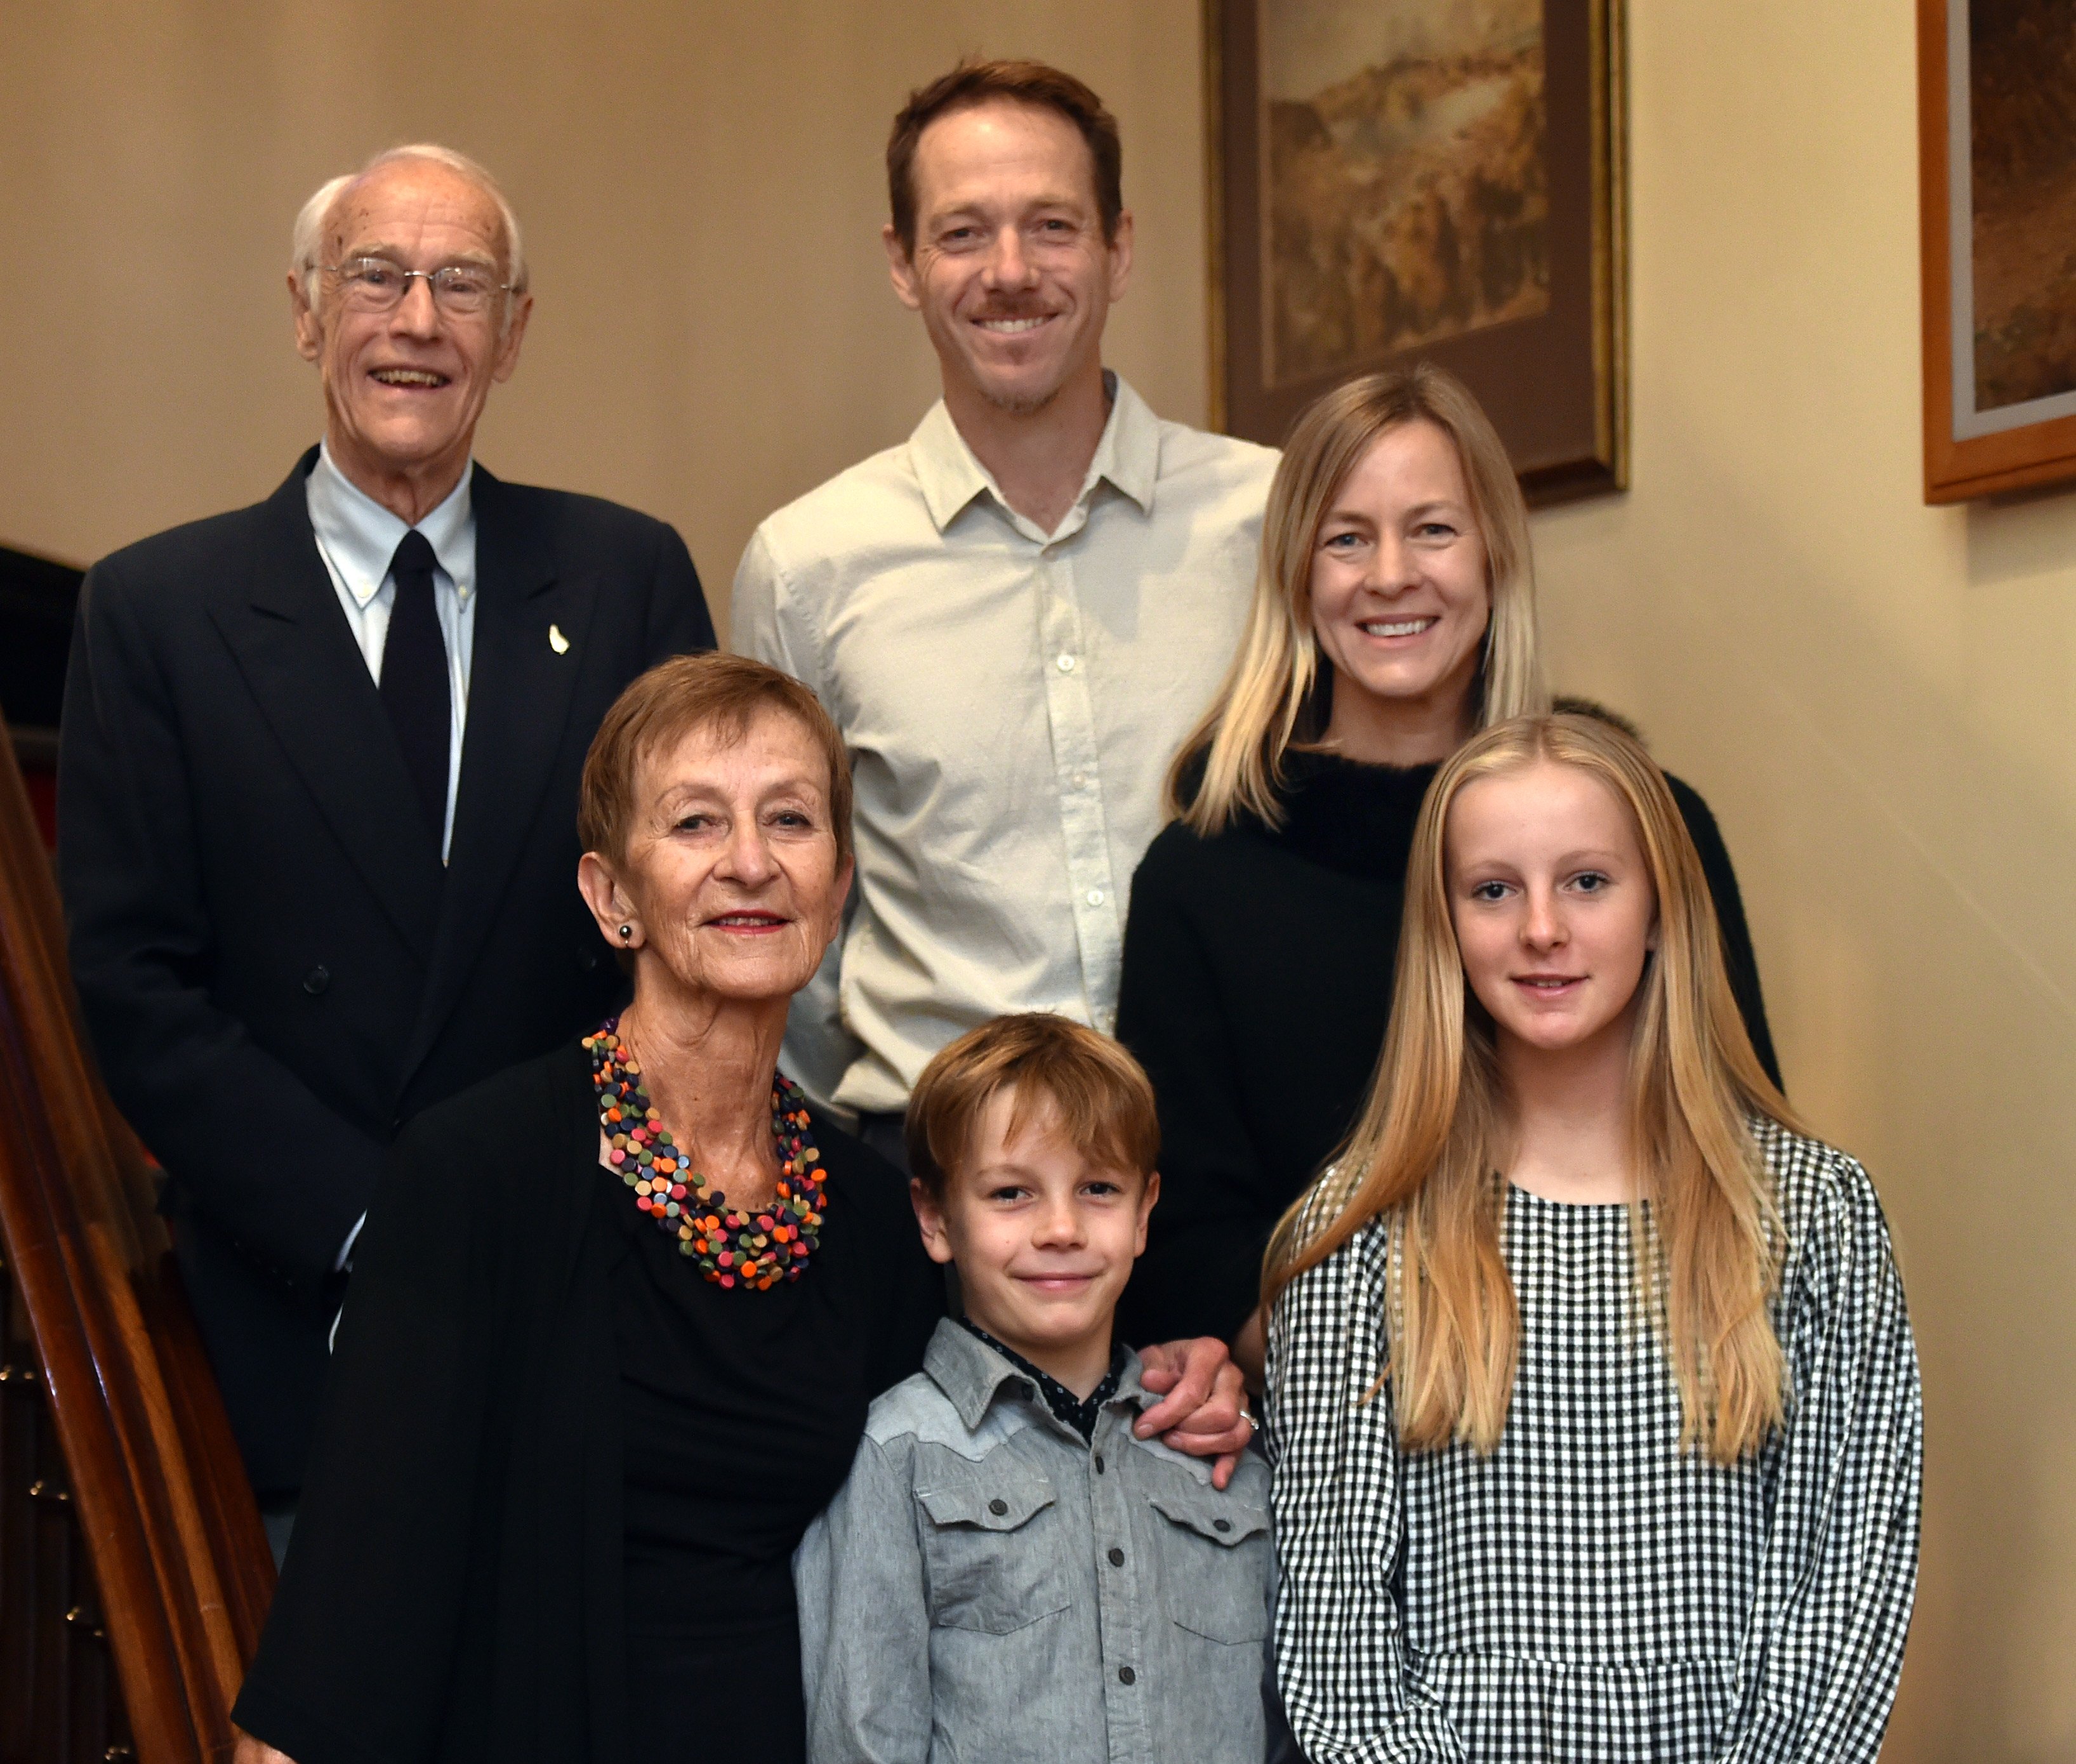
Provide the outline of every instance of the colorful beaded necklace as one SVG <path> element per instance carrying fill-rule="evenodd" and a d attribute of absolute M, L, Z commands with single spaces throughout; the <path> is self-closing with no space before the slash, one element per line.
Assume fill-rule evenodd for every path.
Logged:
<path fill-rule="evenodd" d="M 774 1073 L 772 1131 L 783 1160 L 774 1199 L 767 1209 L 754 1215 L 728 1208 L 725 1193 L 712 1189 L 663 1127 L 641 1080 L 641 1068 L 619 1036 L 617 1015 L 582 1041 L 591 1057 L 601 1129 L 608 1141 L 610 1163 L 636 1193 L 636 1205 L 716 1285 L 762 1290 L 799 1277 L 818 1243 L 825 1210 L 825 1171 L 808 1132 L 809 1120 L 803 1091 L 781 1073 Z"/>

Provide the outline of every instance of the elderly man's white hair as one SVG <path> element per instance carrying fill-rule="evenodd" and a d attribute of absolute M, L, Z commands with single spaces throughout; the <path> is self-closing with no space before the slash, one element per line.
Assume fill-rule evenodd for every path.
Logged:
<path fill-rule="evenodd" d="M 504 232 L 506 258 L 504 272 L 513 290 L 504 305 L 509 318 L 512 301 L 527 289 L 527 278 L 520 226 L 515 213 L 492 175 L 482 164 L 459 151 L 436 143 L 422 143 L 397 146 L 375 154 L 358 171 L 329 180 L 305 201 L 295 222 L 293 235 L 291 272 L 301 277 L 305 297 L 314 310 L 317 306 L 325 229 L 337 201 L 346 191 L 384 165 L 400 160 L 430 160 L 456 172 L 483 190 L 498 207 Z"/>

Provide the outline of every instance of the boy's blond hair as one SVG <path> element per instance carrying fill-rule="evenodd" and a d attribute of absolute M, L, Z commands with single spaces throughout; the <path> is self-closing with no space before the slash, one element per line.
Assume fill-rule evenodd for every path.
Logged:
<path fill-rule="evenodd" d="M 1153 1088 L 1136 1059 L 1117 1041 L 1059 1015 L 1033 1012 L 999 1017 L 956 1039 L 931 1060 L 917 1081 L 906 1114 L 905 1136 L 912 1173 L 933 1197 L 942 1197 L 949 1175 L 971 1156 L 977 1124 L 990 1102 L 1006 1087 L 1015 1092 L 1008 1132 L 1014 1138 L 1046 1102 L 1053 1106 L 1059 1128 L 1082 1155 L 1109 1168 L 1148 1175 L 1156 1167 L 1160 1137 Z"/>

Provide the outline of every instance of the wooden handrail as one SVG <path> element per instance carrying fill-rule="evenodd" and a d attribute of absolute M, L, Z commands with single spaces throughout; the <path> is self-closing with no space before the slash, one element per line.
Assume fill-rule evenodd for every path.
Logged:
<path fill-rule="evenodd" d="M 159 1218 L 148 1160 L 110 1104 L 78 1031 L 56 887 L 11 749 L 0 741 L 0 1251 L 28 1326 L 69 1484 L 69 1502 L 90 1562 L 105 1629 L 141 1764 L 199 1764 L 229 1757 L 234 1737 L 228 1712 L 257 1640 L 275 1576 L 264 1529 Z"/>

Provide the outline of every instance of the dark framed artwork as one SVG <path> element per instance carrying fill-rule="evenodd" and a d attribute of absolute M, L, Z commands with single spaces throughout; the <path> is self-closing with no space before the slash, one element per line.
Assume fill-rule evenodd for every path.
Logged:
<path fill-rule="evenodd" d="M 1621 0 L 1206 0 L 1213 421 L 1229 433 L 1277 445 L 1304 405 L 1347 376 L 1426 356 L 1462 377 L 1491 414 L 1531 500 L 1547 502 L 1624 488 L 1628 472 Z"/>
<path fill-rule="evenodd" d="M 2076 37 L 2068 0 L 1919 0 L 1920 194 L 1924 361 L 1924 493 L 1928 503 L 1952 502 L 2076 478 Z"/>

